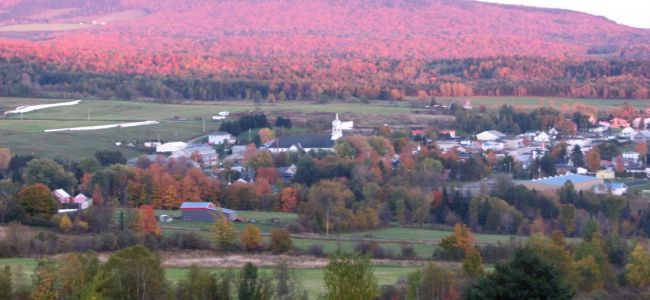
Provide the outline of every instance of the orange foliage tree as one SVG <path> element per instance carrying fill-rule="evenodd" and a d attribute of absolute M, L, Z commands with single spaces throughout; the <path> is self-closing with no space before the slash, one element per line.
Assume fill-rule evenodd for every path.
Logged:
<path fill-rule="evenodd" d="M 287 187 L 282 189 L 281 196 L 281 210 L 284 212 L 293 212 L 295 209 L 298 201 L 299 193 L 298 195 L 298 190 L 294 187 Z"/>
<path fill-rule="evenodd" d="M 143 234 L 149 234 L 159 236 L 163 233 L 158 223 L 155 214 L 153 205 L 142 205 L 138 210 L 137 231 Z"/>

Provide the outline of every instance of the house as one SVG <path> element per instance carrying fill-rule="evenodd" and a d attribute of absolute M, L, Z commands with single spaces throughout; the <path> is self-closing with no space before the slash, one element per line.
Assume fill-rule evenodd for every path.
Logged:
<path fill-rule="evenodd" d="M 629 151 L 627 152 L 623 152 L 622 155 L 623 160 L 628 163 L 635 163 L 639 162 L 640 158 L 640 154 L 636 152 Z"/>
<path fill-rule="evenodd" d="M 228 217 L 232 221 L 237 220 L 237 211 L 232 210 L 218 207 L 212 202 L 183 202 L 180 208 L 182 220 L 189 222 L 215 222 L 219 217 L 222 214 Z"/>
<path fill-rule="evenodd" d="M 415 130 L 411 130 L 411 136 L 414 137 L 419 136 L 424 137 L 426 133 L 425 132 L 425 131 L 421 129 L 417 129 Z"/>
<path fill-rule="evenodd" d="M 615 172 L 612 170 L 603 170 L 596 172 L 596 178 L 607 179 L 614 179 L 615 177 Z"/>
<path fill-rule="evenodd" d="M 448 130 L 442 130 L 439 132 L 441 136 L 442 135 L 447 135 L 451 138 L 456 138 L 456 130 L 452 129 Z"/>
<path fill-rule="evenodd" d="M 132 167 L 133 167 L 137 166 L 141 164 L 150 163 L 158 163 L 162 165 L 167 165 L 169 161 L 170 160 L 166 157 L 158 154 L 153 154 L 149 155 L 143 155 L 129 159 L 126 164 Z"/>
<path fill-rule="evenodd" d="M 619 137 L 626 138 L 632 138 L 636 135 L 636 131 L 634 128 L 630 127 L 625 127 L 618 135 Z"/>
<path fill-rule="evenodd" d="M 505 148 L 505 144 L 501 142 L 491 141 L 486 141 L 482 143 L 481 144 L 481 149 L 485 151 L 490 150 L 495 151 L 499 151 L 504 149 Z"/>
<path fill-rule="evenodd" d="M 646 142 L 650 140 L 650 130 L 642 130 L 638 132 L 631 138 L 633 139 L 637 142 Z"/>
<path fill-rule="evenodd" d="M 542 132 L 538 134 L 532 139 L 536 142 L 548 142 L 551 140 L 551 136 L 548 134 L 544 132 Z"/>
<path fill-rule="evenodd" d="M 159 153 L 172 153 L 183 149 L 188 146 L 187 145 L 186 143 L 182 142 L 169 142 L 157 146 L 156 148 L 156 152 Z"/>
<path fill-rule="evenodd" d="M 591 133 L 602 133 L 606 132 L 609 128 L 604 126 L 598 126 L 600 127 L 590 128 L 588 131 Z"/>
<path fill-rule="evenodd" d="M 553 192 L 562 187 L 568 182 L 572 183 L 577 191 L 581 191 L 592 190 L 596 186 L 600 184 L 604 184 L 604 180 L 600 178 L 591 176 L 572 174 L 548 177 L 547 177 L 520 182 L 521 184 L 530 189 L 534 189 L 541 192 Z"/>
<path fill-rule="evenodd" d="M 83 210 L 89 208 L 92 204 L 92 200 L 80 192 L 77 196 L 73 197 L 64 190 L 62 189 L 58 189 L 52 192 L 53 195 L 57 200 L 62 208 L 67 209 L 73 209 L 77 210 L 79 209 Z"/>
<path fill-rule="evenodd" d="M 60 204 L 72 203 L 73 197 L 67 193 L 64 189 L 58 189 L 52 192 L 52 193 L 54 197 L 58 200 Z"/>
<path fill-rule="evenodd" d="M 180 158 L 186 158 L 190 159 L 197 158 L 205 166 L 215 166 L 218 162 L 218 155 L 215 149 L 210 146 L 206 145 L 191 145 L 185 148 L 174 152 L 174 153 L 169 157 L 173 159 Z"/>
<path fill-rule="evenodd" d="M 290 165 L 292 166 L 286 167 L 281 167 L 277 169 L 279 174 L 286 180 L 292 180 L 295 175 L 297 171 L 297 166 L 294 164 Z"/>
<path fill-rule="evenodd" d="M 621 118 L 615 118 L 610 121 L 610 127 L 613 128 L 623 128 L 630 127 L 630 123 L 626 120 Z"/>
<path fill-rule="evenodd" d="M 209 134 L 208 135 L 208 144 L 213 145 L 220 145 L 231 142 L 232 137 L 233 136 L 228 133 L 222 132 L 213 132 Z"/>
<path fill-rule="evenodd" d="M 91 205 L 92 207 L 92 199 L 88 198 L 88 197 L 81 193 L 80 193 L 72 199 L 72 203 L 76 204 L 80 207 L 78 208 L 82 210 L 89 208 Z"/>
<path fill-rule="evenodd" d="M 506 135 L 496 130 L 488 130 L 490 131 L 485 131 L 480 133 L 476 135 L 477 140 L 482 141 L 494 141 L 502 138 L 506 136 Z"/>
<path fill-rule="evenodd" d="M 600 184 L 598 185 L 593 188 L 593 191 L 597 194 L 607 194 L 611 193 L 612 195 L 621 196 L 627 193 L 627 189 L 628 189 L 627 185 L 623 183 L 607 182 L 608 183 Z"/>
<path fill-rule="evenodd" d="M 264 145 L 265 148 L 274 153 L 289 152 L 296 152 L 302 150 L 306 152 L 313 150 L 314 151 L 326 151 L 330 152 L 334 150 L 335 140 L 332 140 L 332 136 L 328 135 L 306 135 L 302 136 L 283 136 Z"/>

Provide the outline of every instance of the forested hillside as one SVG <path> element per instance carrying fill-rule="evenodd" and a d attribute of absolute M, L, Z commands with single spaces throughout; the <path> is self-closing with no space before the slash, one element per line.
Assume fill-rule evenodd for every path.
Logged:
<path fill-rule="evenodd" d="M 570 11 L 489 4 L 471 1 L 425 0 L 356 0 L 276 1 L 112 0 L 84 1 L 13 0 L 0 3 L 0 57 L 18 63 L 18 86 L 14 77 L 5 80 L 4 95 L 39 94 L 44 89 L 83 94 L 98 88 L 106 90 L 106 95 L 133 98 L 157 93 L 168 97 L 208 99 L 239 98 L 242 93 L 285 98 L 399 98 L 418 94 L 454 96 L 479 95 L 521 95 L 618 98 L 648 98 L 648 67 L 638 61 L 650 58 L 650 31 L 623 26 L 603 18 Z M 136 75 L 144 75 L 149 82 L 140 84 L 157 86 L 158 92 L 145 91 L 131 82 L 120 93 L 109 86 Z M 203 92 L 204 81 L 227 85 L 241 81 L 252 87 Z M 94 73 L 81 81 L 102 81 L 87 87 L 70 87 L 85 83 L 61 78 L 72 72 L 79 74 Z"/>

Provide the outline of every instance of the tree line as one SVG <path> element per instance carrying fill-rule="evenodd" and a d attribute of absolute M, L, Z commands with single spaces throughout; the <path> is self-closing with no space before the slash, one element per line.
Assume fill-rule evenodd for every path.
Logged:
<path fill-rule="evenodd" d="M 73 98 L 88 97 L 100 99 L 154 99 L 164 102 L 186 100 L 247 100 L 271 102 L 293 100 L 361 100 L 374 99 L 400 101 L 410 98 L 427 98 L 439 96 L 529 96 L 620 99 L 650 99 L 649 79 L 650 75 L 650 64 L 644 61 L 576 61 L 521 57 L 500 57 L 479 59 L 395 61 L 362 61 L 377 72 L 345 74 L 347 68 L 296 70 L 289 69 L 270 76 L 246 73 L 260 68 L 243 68 L 236 73 L 203 75 L 194 73 L 189 75 L 87 70 L 74 68 L 64 64 L 44 64 L 37 58 L 0 58 L 0 62 L 4 67 L 0 72 L 0 78 L 4 84 L 0 88 L 0 96 Z M 346 64 L 348 60 L 331 58 L 333 61 L 326 65 Z"/>

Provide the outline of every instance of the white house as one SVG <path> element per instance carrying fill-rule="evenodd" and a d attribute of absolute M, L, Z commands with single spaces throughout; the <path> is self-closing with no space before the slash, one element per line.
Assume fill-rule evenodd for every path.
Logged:
<path fill-rule="evenodd" d="M 640 154 L 636 152 L 628 151 L 629 152 L 624 152 L 622 153 L 622 157 L 625 161 L 629 162 L 636 163 L 638 162 L 640 158 Z"/>
<path fill-rule="evenodd" d="M 633 137 L 634 140 L 639 141 L 641 142 L 650 140 L 650 130 L 644 130 L 637 132 Z"/>
<path fill-rule="evenodd" d="M 618 136 L 624 138 L 631 138 L 636 134 L 636 130 L 634 128 L 630 127 L 626 127 L 620 132 Z"/>
<path fill-rule="evenodd" d="M 208 143 L 212 145 L 221 145 L 229 142 L 232 138 L 232 137 L 229 133 L 223 132 L 215 132 L 208 134 Z"/>
<path fill-rule="evenodd" d="M 549 142 L 551 138 L 552 137 L 548 134 L 544 132 L 542 132 L 538 134 L 532 139 L 536 142 Z"/>
<path fill-rule="evenodd" d="M 175 152 L 183 149 L 187 147 L 187 144 L 183 142 L 169 142 L 164 144 L 156 146 L 156 152 L 161 153 Z"/>
<path fill-rule="evenodd" d="M 602 133 L 606 132 L 609 128 L 604 126 L 598 126 L 600 127 L 590 128 L 588 131 L 592 133 Z"/>
<path fill-rule="evenodd" d="M 174 152 L 169 158 L 171 159 L 184 158 L 190 159 L 196 156 L 200 159 L 201 163 L 205 166 L 215 166 L 218 162 L 218 155 L 214 148 L 206 145 L 192 145 L 185 148 Z"/>
<path fill-rule="evenodd" d="M 627 193 L 628 188 L 626 184 L 622 183 L 609 182 L 607 183 L 601 184 L 594 186 L 593 190 L 597 194 L 606 194 L 611 193 L 612 195 L 621 196 Z"/>
<path fill-rule="evenodd" d="M 502 138 L 506 136 L 506 135 L 496 130 L 488 130 L 490 131 L 485 131 L 480 133 L 476 135 L 477 140 L 482 141 L 494 141 Z"/>

